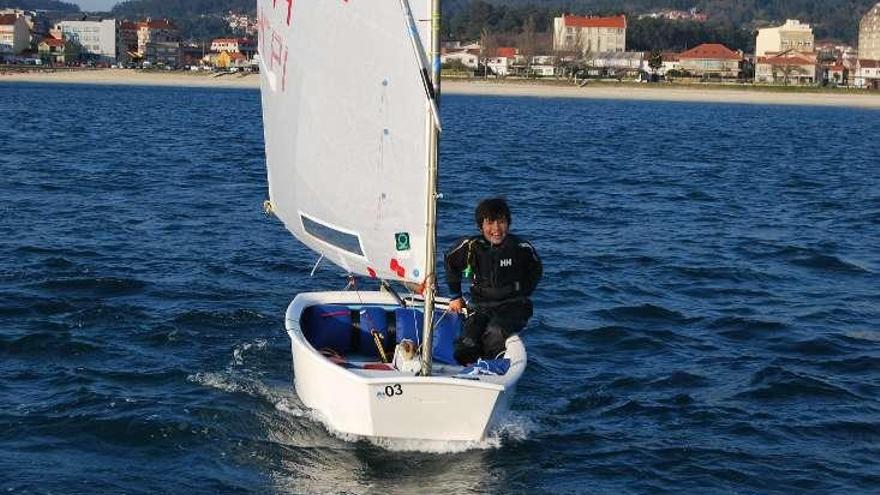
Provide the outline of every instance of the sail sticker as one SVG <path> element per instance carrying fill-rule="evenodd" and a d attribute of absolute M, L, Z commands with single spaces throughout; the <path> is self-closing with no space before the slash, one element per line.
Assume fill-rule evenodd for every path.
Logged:
<path fill-rule="evenodd" d="M 402 232 L 398 233 L 395 233 L 395 243 L 397 251 L 407 251 L 411 249 L 410 236 L 409 232 Z"/>
<path fill-rule="evenodd" d="M 394 272 L 401 278 L 405 278 L 405 268 L 401 265 L 399 263 L 397 259 L 392 259 L 390 263 L 390 269 Z"/>
<path fill-rule="evenodd" d="M 375 278 L 377 277 L 377 273 L 376 272 L 373 268 L 368 266 L 367 269 L 368 273 L 371 278 Z"/>

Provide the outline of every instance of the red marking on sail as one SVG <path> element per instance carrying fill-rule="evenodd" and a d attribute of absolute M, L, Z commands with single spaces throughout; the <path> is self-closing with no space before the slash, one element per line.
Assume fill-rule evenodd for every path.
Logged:
<path fill-rule="evenodd" d="M 287 12 L 287 25 L 289 26 L 291 22 L 291 17 L 293 5 L 294 0 L 287 0 L 288 5 Z"/>
<path fill-rule="evenodd" d="M 390 265 L 390 269 L 396 273 L 399 277 L 404 278 L 405 276 L 405 268 L 401 265 L 399 263 L 396 259 L 392 259 Z"/>
<path fill-rule="evenodd" d="M 368 274 L 369 274 L 371 278 L 376 278 L 377 275 L 375 270 L 373 268 L 369 267 L 367 267 Z"/>

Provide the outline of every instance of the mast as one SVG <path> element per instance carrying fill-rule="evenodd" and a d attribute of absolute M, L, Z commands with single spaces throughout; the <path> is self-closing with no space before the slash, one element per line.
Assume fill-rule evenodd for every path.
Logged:
<path fill-rule="evenodd" d="M 426 120 L 428 145 L 427 150 L 428 180 L 426 236 L 426 267 L 424 296 L 425 300 L 425 311 L 423 335 L 422 362 L 422 376 L 430 376 L 432 371 L 433 333 L 433 319 L 436 279 L 436 220 L 437 178 L 439 151 L 439 130 L 436 124 L 440 117 L 433 118 L 429 115 Z M 440 0 L 428 0 L 430 5 L 431 19 L 431 80 L 436 109 L 439 105 L 440 85 Z"/>

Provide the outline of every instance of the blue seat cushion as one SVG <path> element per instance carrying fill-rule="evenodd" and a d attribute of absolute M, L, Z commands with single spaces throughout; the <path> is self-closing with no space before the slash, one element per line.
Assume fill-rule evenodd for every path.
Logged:
<path fill-rule="evenodd" d="M 421 340 L 421 333 L 424 319 L 423 312 L 407 308 L 396 308 L 394 312 L 395 316 L 396 332 L 396 342 L 398 343 L 405 339 L 410 340 L 418 344 Z"/>
<path fill-rule="evenodd" d="M 358 336 L 359 346 L 359 352 L 368 356 L 375 357 L 380 357 L 379 353 L 372 334 L 372 330 L 377 330 L 381 338 L 381 342 L 384 348 L 390 348 L 391 344 L 388 333 L 387 313 L 383 308 L 375 307 L 364 307 L 358 311 L 360 324 L 360 330 Z"/>
<path fill-rule="evenodd" d="M 462 323 L 460 315 L 451 312 L 444 315 L 438 311 L 435 315 L 434 340 L 433 351 L 434 360 L 446 364 L 457 364 L 454 355 L 454 343 L 461 333 Z"/>
<path fill-rule="evenodd" d="M 445 313 L 441 311 L 435 311 L 434 322 L 435 322 L 433 338 L 433 359 L 438 362 L 446 364 L 456 364 L 454 356 L 454 343 L 461 331 L 461 319 L 459 315 L 454 313 Z M 424 323 L 424 315 L 423 311 L 407 308 L 396 308 L 395 317 L 397 332 L 396 338 L 398 343 L 404 339 L 409 339 L 417 343 L 421 342 L 421 334 Z"/>
<path fill-rule="evenodd" d="M 305 337 L 316 350 L 328 348 L 340 353 L 347 353 L 352 351 L 353 331 L 351 312 L 348 307 L 341 305 L 332 305 L 328 304 L 308 307 L 303 311 L 301 319 L 301 326 Z"/>

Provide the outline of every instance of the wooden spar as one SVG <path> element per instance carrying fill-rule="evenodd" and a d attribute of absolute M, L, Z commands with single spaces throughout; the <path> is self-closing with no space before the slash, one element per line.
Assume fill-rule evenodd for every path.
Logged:
<path fill-rule="evenodd" d="M 422 375 L 430 377 L 432 370 L 433 331 L 433 318 L 436 281 L 436 220 L 437 178 L 439 151 L 439 114 L 427 119 L 427 138 L 428 142 L 427 151 L 428 179 L 426 241 L 426 270 L 424 287 L 425 311 L 422 345 Z M 440 83 L 440 0 L 429 0 L 431 16 L 431 83 L 433 87 L 432 93 L 434 97 L 432 103 L 435 112 L 439 105 Z"/>

